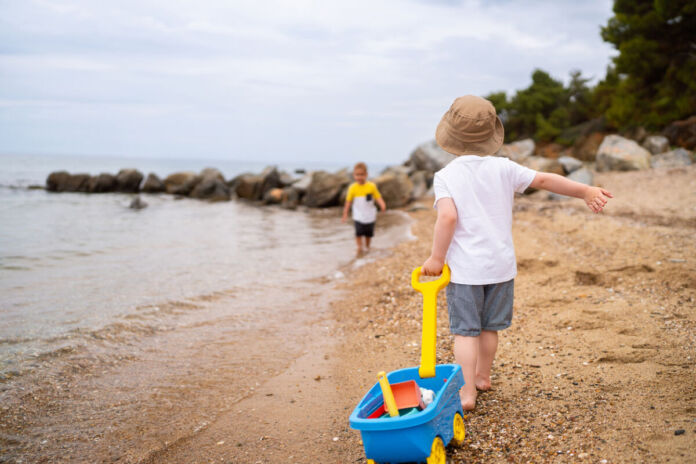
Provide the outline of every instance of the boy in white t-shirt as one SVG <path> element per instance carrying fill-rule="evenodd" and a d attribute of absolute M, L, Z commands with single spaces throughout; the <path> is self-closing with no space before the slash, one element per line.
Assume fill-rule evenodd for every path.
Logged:
<path fill-rule="evenodd" d="M 454 335 L 454 354 L 463 371 L 465 384 L 460 393 L 463 410 L 474 410 L 478 390 L 490 390 L 490 374 L 498 342 L 498 331 L 511 326 L 514 280 L 517 272 L 512 236 L 512 209 L 515 192 L 522 193 L 529 187 L 583 199 L 593 212 L 599 213 L 612 195 L 608 191 L 569 180 L 559 175 L 534 171 L 507 159 L 493 156 L 503 143 L 504 129 L 492 103 L 482 98 L 471 95 L 457 98 L 439 123 L 435 139 L 443 149 L 459 157 L 435 174 L 433 185 L 437 214 L 431 255 L 422 266 L 422 275 L 439 276 L 446 261 L 451 269 L 451 281 L 447 288 L 447 297 L 451 331 Z"/>
<path fill-rule="evenodd" d="M 371 240 L 374 234 L 374 230 L 377 214 L 377 205 L 382 211 L 386 211 L 386 205 L 377 187 L 373 182 L 367 181 L 367 167 L 365 163 L 359 162 L 354 166 L 353 175 L 355 182 L 351 184 L 348 190 L 342 216 L 342 222 L 346 222 L 348 215 L 348 211 L 351 210 L 355 228 L 357 251 L 357 256 L 359 256 L 364 252 L 369 251 Z M 364 248 L 362 242 L 364 237 Z"/>

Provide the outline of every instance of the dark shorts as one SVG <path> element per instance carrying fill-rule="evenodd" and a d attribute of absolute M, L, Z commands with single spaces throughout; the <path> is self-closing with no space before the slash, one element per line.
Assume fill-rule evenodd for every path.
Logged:
<path fill-rule="evenodd" d="M 355 235 L 358 236 L 373 237 L 375 222 L 369 223 L 362 223 L 354 220 L 355 230 Z"/>
<path fill-rule="evenodd" d="M 473 285 L 449 283 L 446 290 L 451 332 L 456 335 L 471 336 L 478 336 L 482 330 L 497 331 L 507 328 L 511 325 L 514 290 L 514 279 L 506 282 L 483 285 Z"/>

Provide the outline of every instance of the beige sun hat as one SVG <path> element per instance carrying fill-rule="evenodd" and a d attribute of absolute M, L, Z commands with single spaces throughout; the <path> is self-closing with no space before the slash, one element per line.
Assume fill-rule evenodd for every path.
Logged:
<path fill-rule="evenodd" d="M 495 108 L 491 102 L 478 96 L 466 95 L 456 99 L 442 118 L 436 129 L 436 140 L 439 146 L 446 151 L 455 155 L 474 155 L 483 156 L 495 154 L 502 145 L 504 137 L 504 129 L 501 121 L 497 116 Z"/>

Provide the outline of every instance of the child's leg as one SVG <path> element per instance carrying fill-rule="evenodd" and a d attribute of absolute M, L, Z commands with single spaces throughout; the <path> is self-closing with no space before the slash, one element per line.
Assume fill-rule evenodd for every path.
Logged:
<path fill-rule="evenodd" d="M 365 249 L 368 250 L 369 250 L 371 241 L 371 237 L 370 236 L 366 236 L 365 239 Z"/>
<path fill-rule="evenodd" d="M 362 236 L 356 236 L 357 253 L 360 254 L 362 251 Z"/>
<path fill-rule="evenodd" d="M 455 335 L 454 340 L 454 351 L 455 359 L 462 368 L 465 384 L 460 391 L 460 396 L 462 407 L 465 411 L 473 410 L 475 406 L 477 394 L 475 381 L 476 375 L 476 370 L 479 347 L 479 336 L 473 337 L 469 336 Z"/>
<path fill-rule="evenodd" d="M 476 367 L 476 371 L 475 384 L 476 388 L 483 391 L 488 391 L 491 387 L 491 380 L 490 380 L 492 365 L 498 345 L 498 335 L 497 331 L 493 331 L 483 330 L 479 338 L 479 349 Z"/>

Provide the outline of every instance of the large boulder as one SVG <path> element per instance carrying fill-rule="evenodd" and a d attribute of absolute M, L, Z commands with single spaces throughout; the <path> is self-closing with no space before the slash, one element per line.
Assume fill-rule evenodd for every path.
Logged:
<path fill-rule="evenodd" d="M 645 149 L 632 140 L 627 139 L 618 135 L 608 135 L 604 139 L 597 152 L 596 161 L 596 169 L 599 171 L 625 171 L 646 169 L 650 167 L 650 152 Z"/>
<path fill-rule="evenodd" d="M 96 176 L 91 177 L 88 182 L 87 191 L 90 193 L 103 193 L 112 192 L 116 190 L 117 186 L 117 178 L 111 174 L 103 173 Z"/>
<path fill-rule="evenodd" d="M 191 171 L 186 171 L 184 172 L 180 172 L 174 173 L 166 177 L 164 181 L 166 192 L 170 194 L 187 196 L 202 178 L 201 176 Z"/>
<path fill-rule="evenodd" d="M 642 144 L 643 147 L 650 151 L 653 155 L 666 152 L 669 150 L 669 141 L 666 136 L 656 135 L 652 135 L 647 137 L 646 137 Z"/>
<path fill-rule="evenodd" d="M 579 160 L 575 158 L 568 156 L 562 156 L 558 158 L 558 161 L 562 166 L 565 173 L 569 174 L 583 167 L 583 163 Z"/>
<path fill-rule="evenodd" d="M 261 199 L 261 193 L 262 177 L 258 175 L 249 173 L 244 173 L 234 178 L 229 184 L 232 191 L 240 198 L 253 201 Z"/>
<path fill-rule="evenodd" d="M 564 169 L 562 165 L 558 160 L 554 159 L 545 158 L 537 156 L 530 156 L 525 159 L 522 164 L 536 171 L 553 173 L 561 175 L 565 175 Z"/>
<path fill-rule="evenodd" d="M 312 182 L 312 172 L 306 173 L 302 177 L 291 184 L 293 188 L 299 192 L 302 196 L 307 190 Z"/>
<path fill-rule="evenodd" d="M 283 189 L 279 188 L 272 188 L 265 193 L 262 199 L 263 203 L 267 205 L 270 204 L 279 204 L 282 202 L 284 193 Z"/>
<path fill-rule="evenodd" d="M 283 192 L 281 203 L 281 207 L 287 209 L 295 209 L 299 206 L 301 196 L 299 192 L 295 188 L 291 187 L 286 187 Z"/>
<path fill-rule="evenodd" d="M 694 115 L 685 120 L 677 121 L 670 124 L 662 130 L 662 135 L 666 136 L 669 140 L 671 144 L 690 150 L 696 150 L 696 115 Z"/>
<path fill-rule="evenodd" d="M 216 176 L 209 176 L 204 178 L 194 186 L 189 195 L 190 197 L 198 199 L 205 199 L 211 201 L 226 201 L 230 200 L 230 189 L 226 183 Z"/>
<path fill-rule="evenodd" d="M 164 183 L 157 175 L 153 173 L 149 173 L 141 189 L 142 192 L 149 193 L 158 193 L 166 191 L 166 188 Z"/>
<path fill-rule="evenodd" d="M 214 168 L 204 168 L 200 173 L 201 180 L 212 179 L 216 179 L 222 182 L 225 182 L 224 176 L 218 169 Z"/>
<path fill-rule="evenodd" d="M 116 191 L 127 193 L 135 193 L 139 192 L 139 188 L 144 176 L 142 173 L 135 169 L 121 169 L 116 177 Z"/>
<path fill-rule="evenodd" d="M 278 171 L 276 166 L 269 166 L 264 169 L 260 175 L 261 179 L 260 194 L 261 199 L 270 189 L 282 188 L 284 186 L 281 180 L 281 176 Z"/>
<path fill-rule="evenodd" d="M 417 199 L 423 197 L 427 193 L 429 186 L 429 171 L 420 170 L 414 172 L 409 176 L 412 182 L 413 188 L 411 192 L 411 199 Z"/>
<path fill-rule="evenodd" d="M 572 148 L 572 152 L 575 157 L 583 161 L 594 161 L 599 147 L 607 134 L 604 132 L 593 132 L 586 135 L 582 135 L 577 139 Z"/>
<path fill-rule="evenodd" d="M 413 182 L 406 174 L 395 171 L 391 171 L 377 177 L 374 181 L 378 188 L 388 208 L 395 208 L 407 205 L 411 199 L 413 188 Z"/>
<path fill-rule="evenodd" d="M 691 165 L 693 161 L 691 152 L 682 148 L 677 148 L 677 149 L 652 156 L 650 162 L 652 168 L 673 168 Z"/>
<path fill-rule="evenodd" d="M 90 179 L 90 174 L 70 174 L 66 171 L 59 171 L 50 173 L 46 182 L 46 188 L 48 191 L 59 192 L 87 192 Z"/>
<path fill-rule="evenodd" d="M 281 171 L 279 176 L 279 180 L 282 187 L 286 187 L 292 185 L 297 179 L 289 173 L 285 172 L 286 171 Z"/>
<path fill-rule="evenodd" d="M 517 141 L 510 144 L 503 144 L 496 154 L 496 156 L 506 157 L 515 162 L 522 164 L 528 158 L 534 155 L 535 149 L 535 142 L 531 139 L 526 139 Z"/>
<path fill-rule="evenodd" d="M 456 156 L 445 151 L 437 144 L 435 140 L 431 140 L 420 145 L 412 152 L 407 163 L 415 168 L 415 170 L 425 170 L 435 172 L 440 170 L 456 157 Z"/>
<path fill-rule="evenodd" d="M 306 206 L 313 207 L 325 207 L 334 206 L 339 203 L 339 197 L 344 187 L 350 183 L 350 177 L 347 176 L 347 172 L 330 173 L 325 171 L 314 171 L 311 175 L 311 182 L 304 195 L 303 202 Z"/>

